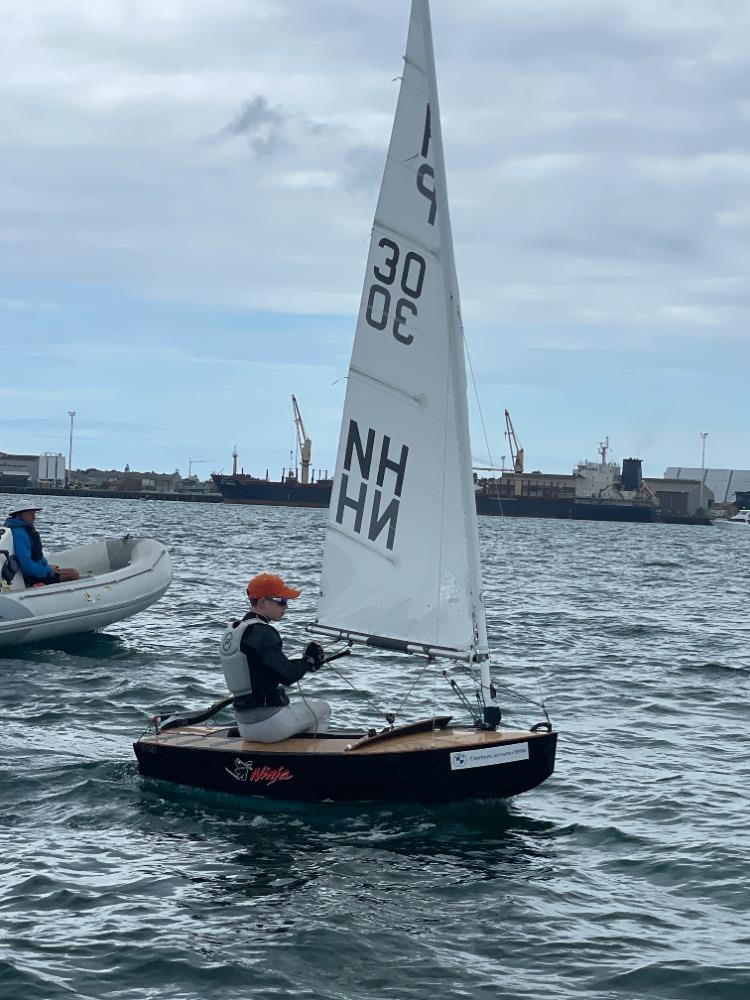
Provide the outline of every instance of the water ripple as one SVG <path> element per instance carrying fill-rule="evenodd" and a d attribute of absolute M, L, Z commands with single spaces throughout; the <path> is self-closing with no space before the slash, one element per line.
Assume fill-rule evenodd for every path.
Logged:
<path fill-rule="evenodd" d="M 746 843 L 750 750 L 745 734 L 749 717 L 748 539 L 720 529 L 483 519 L 480 523 L 493 663 L 507 719 L 527 723 L 542 695 L 561 732 L 557 774 L 541 788 L 511 803 L 481 802 L 436 808 L 255 804 L 140 779 L 130 746 L 157 707 L 201 706 L 224 692 L 215 649 L 225 622 L 243 608 L 243 583 L 258 570 L 272 567 L 304 587 L 298 610 L 284 627 L 290 649 L 306 641 L 303 624 L 314 612 L 321 553 L 322 512 L 50 498 L 45 504 L 45 536 L 72 544 L 116 530 L 151 533 L 169 543 L 176 567 L 175 584 L 158 605 L 104 633 L 10 652 L 1 657 L 3 726 L 0 771 L 0 997 L 49 1000 L 253 999 L 380 1000 L 535 998 L 738 1000 L 750 994 L 748 918 L 750 875 Z M 365 649 L 337 672 L 324 671 L 304 687 L 332 700 L 340 721 L 380 725 L 369 702 L 391 709 L 408 693 L 413 677 L 397 657 Z M 404 712 L 461 711 L 437 668 L 412 695 Z M 211 558 L 195 541 L 211 538 Z"/>

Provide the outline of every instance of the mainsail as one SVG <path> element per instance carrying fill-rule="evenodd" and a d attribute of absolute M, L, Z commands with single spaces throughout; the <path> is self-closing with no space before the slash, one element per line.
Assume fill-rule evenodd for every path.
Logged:
<path fill-rule="evenodd" d="M 487 647 L 468 423 L 463 335 L 448 208 L 428 0 L 413 0 L 403 74 L 391 139 L 374 222 L 350 368 L 326 535 L 316 631 L 359 639 L 385 648 L 409 649 L 469 659 L 486 659 Z"/>

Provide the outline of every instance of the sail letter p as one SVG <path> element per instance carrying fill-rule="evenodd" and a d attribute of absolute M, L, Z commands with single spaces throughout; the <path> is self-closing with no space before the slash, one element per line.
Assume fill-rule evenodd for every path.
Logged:
<path fill-rule="evenodd" d="M 428 221 L 429 225 L 434 225 L 437 208 L 437 196 L 434 181 L 435 176 L 433 167 L 426 161 L 418 169 L 416 183 L 417 189 L 430 203 Z M 424 128 L 421 151 L 421 157 L 427 161 L 429 152 L 430 142 L 432 136 L 431 121 L 431 110 L 429 102 L 426 106 Z M 426 179 L 431 179 L 432 183 L 428 183 Z"/>

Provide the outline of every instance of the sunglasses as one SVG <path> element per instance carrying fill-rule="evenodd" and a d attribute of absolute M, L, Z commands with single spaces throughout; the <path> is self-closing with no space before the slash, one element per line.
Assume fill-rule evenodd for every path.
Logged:
<path fill-rule="evenodd" d="M 267 599 L 285 609 L 288 605 L 287 599 L 283 598 L 269 598 Z"/>

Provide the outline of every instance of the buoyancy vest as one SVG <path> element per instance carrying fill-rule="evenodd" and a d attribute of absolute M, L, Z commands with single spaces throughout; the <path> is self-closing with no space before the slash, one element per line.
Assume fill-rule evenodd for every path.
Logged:
<path fill-rule="evenodd" d="M 26 529 L 30 537 L 31 547 L 30 558 L 36 562 L 44 558 L 42 543 L 39 533 L 34 526 L 27 524 Z"/>
<path fill-rule="evenodd" d="M 227 687 L 232 694 L 237 695 L 251 694 L 252 690 L 251 680 L 247 658 L 241 647 L 242 639 L 246 630 L 262 620 L 258 618 L 233 622 L 226 631 L 222 639 L 220 650 L 220 657 Z"/>
<path fill-rule="evenodd" d="M 32 524 L 25 523 L 13 525 L 13 530 L 17 530 L 21 529 L 26 531 L 29 537 L 30 545 L 30 550 L 29 557 L 34 562 L 38 562 L 45 559 L 40 534 Z M 50 583 L 57 579 L 50 568 L 50 572 L 45 577 L 39 577 L 33 574 L 23 574 L 24 580 L 27 586 L 31 586 L 37 583 Z"/>
<path fill-rule="evenodd" d="M 277 680 L 268 678 L 268 669 L 254 655 L 252 650 L 242 649 L 243 639 L 248 629 L 254 626 L 269 628 L 269 622 L 265 617 L 254 615 L 232 623 L 223 636 L 220 649 L 220 656 L 226 683 L 229 690 L 236 698 L 235 708 L 281 707 L 289 704 L 289 696 Z"/>

